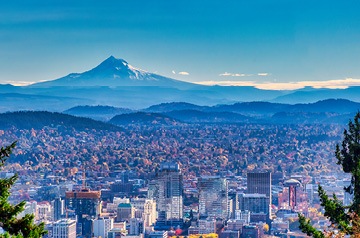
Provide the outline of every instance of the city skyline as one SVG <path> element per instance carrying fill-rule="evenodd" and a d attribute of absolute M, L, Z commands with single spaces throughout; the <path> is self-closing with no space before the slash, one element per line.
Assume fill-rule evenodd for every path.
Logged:
<path fill-rule="evenodd" d="M 230 1 L 225 3 L 210 0 L 205 4 L 199 1 L 171 2 L 159 1 L 154 4 L 142 0 L 127 2 L 120 1 L 96 2 L 72 2 L 68 1 L 54 2 L 50 5 L 44 1 L 38 0 L 26 3 L 14 1 L 1 3 L 0 71 L 0 84 L 8 83 L 20 85 L 59 78 L 70 73 L 86 71 L 111 55 L 127 60 L 130 64 L 148 71 L 180 80 L 205 84 L 251 86 L 270 89 L 292 89 L 307 86 L 341 88 L 360 85 L 360 70 L 357 65 L 359 61 L 359 26 L 360 16 L 356 13 L 360 3 L 354 1 L 341 2 L 333 1 L 285 1 L 269 2 L 260 0 L 249 2 Z"/>

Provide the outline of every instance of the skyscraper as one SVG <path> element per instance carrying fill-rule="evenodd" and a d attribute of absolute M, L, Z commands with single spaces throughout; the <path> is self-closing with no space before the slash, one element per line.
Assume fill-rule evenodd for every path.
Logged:
<path fill-rule="evenodd" d="M 158 215 L 158 221 L 171 221 L 171 222 L 182 221 L 183 217 L 183 178 L 178 163 L 162 163 L 160 166 L 160 170 L 157 175 L 155 180 L 156 186 L 156 195 L 155 199 L 157 207 Z"/>
<path fill-rule="evenodd" d="M 268 209 L 268 218 L 271 214 L 272 195 L 271 192 L 271 173 L 269 172 L 248 172 L 247 175 L 247 193 L 250 194 L 265 194 L 267 199 L 266 200 L 267 202 L 266 206 L 270 209 Z M 255 201 L 253 202 L 257 201 L 259 200 L 253 200 Z"/>
<path fill-rule="evenodd" d="M 271 173 L 269 172 L 248 172 L 247 175 L 247 193 L 254 194 L 256 193 L 261 194 L 266 194 L 270 199 L 271 197 Z"/>
<path fill-rule="evenodd" d="M 77 218 L 77 234 L 86 237 L 91 237 L 92 233 L 92 224 L 91 219 L 95 217 L 100 214 L 100 203 L 101 191 L 92 191 L 89 189 L 84 188 L 79 191 L 66 192 L 65 200 L 66 206 L 67 211 L 73 210 Z"/>
<path fill-rule="evenodd" d="M 156 221 L 157 216 L 156 211 L 156 202 L 153 200 L 147 199 L 145 202 L 144 207 L 143 218 L 142 216 L 144 223 L 144 227 L 148 227 L 153 225 Z"/>
<path fill-rule="evenodd" d="M 64 209 L 65 207 L 64 200 L 59 197 L 57 199 L 56 197 L 54 201 L 53 202 L 53 213 L 54 221 L 56 221 L 60 219 L 61 219 L 64 214 Z"/>
<path fill-rule="evenodd" d="M 103 217 L 101 218 L 97 218 L 93 223 L 93 228 L 94 236 L 97 237 L 108 238 L 108 231 L 110 231 L 113 227 L 113 222 L 114 222 L 113 218 L 105 217 L 107 218 Z"/>
<path fill-rule="evenodd" d="M 266 196 L 266 194 L 257 194 L 259 193 L 253 194 L 246 194 L 240 193 L 239 196 L 239 202 L 240 206 L 239 206 L 241 211 L 248 211 L 252 213 L 261 213 L 268 214 L 269 212 L 269 197 Z"/>
<path fill-rule="evenodd" d="M 199 213 L 200 217 L 206 217 L 214 219 L 218 218 L 227 219 L 228 217 L 228 186 L 227 182 L 225 178 L 221 178 L 218 176 L 203 176 L 198 179 L 199 199 Z"/>
<path fill-rule="evenodd" d="M 52 237 L 55 238 L 76 238 L 76 222 L 75 220 L 65 219 L 61 219 L 53 224 L 52 227 Z"/>

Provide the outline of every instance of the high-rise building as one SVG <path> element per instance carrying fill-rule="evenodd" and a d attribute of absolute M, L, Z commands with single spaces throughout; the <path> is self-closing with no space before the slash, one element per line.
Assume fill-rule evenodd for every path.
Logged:
<path fill-rule="evenodd" d="M 108 232 L 113 228 L 113 224 L 114 220 L 113 218 L 106 217 L 102 217 L 93 221 L 93 230 L 94 234 L 92 234 L 96 237 L 108 238 Z"/>
<path fill-rule="evenodd" d="M 52 202 L 53 210 L 53 217 L 54 221 L 60 220 L 63 217 L 65 208 L 65 204 L 63 199 L 59 197 L 58 198 L 54 198 L 56 199 Z"/>
<path fill-rule="evenodd" d="M 144 210 L 142 220 L 143 218 L 144 223 L 144 227 L 149 227 L 153 225 L 156 221 L 157 217 L 156 208 L 156 203 L 155 201 L 150 199 L 146 199 L 144 206 Z"/>
<path fill-rule="evenodd" d="M 36 220 L 45 221 L 51 220 L 52 213 L 51 211 L 52 207 L 51 207 L 50 203 L 45 201 L 46 202 L 40 202 L 37 204 L 36 211 L 35 216 L 36 214 Z"/>
<path fill-rule="evenodd" d="M 218 176 L 203 176 L 198 179 L 199 199 L 199 213 L 200 217 L 206 217 L 214 219 L 218 218 L 227 219 L 228 217 L 228 187 L 227 180 Z"/>
<path fill-rule="evenodd" d="M 125 221 L 129 222 L 131 218 L 134 218 L 134 210 L 133 206 L 129 203 L 120 203 L 118 206 L 117 210 L 117 214 L 116 221 Z"/>
<path fill-rule="evenodd" d="M 265 195 L 271 198 L 271 173 L 269 172 L 248 172 L 247 175 L 247 193 L 254 194 L 256 193 L 261 194 L 267 194 Z"/>
<path fill-rule="evenodd" d="M 135 197 L 137 198 L 133 198 L 132 197 L 131 202 L 130 202 L 134 209 L 134 217 L 137 218 L 141 218 L 143 217 L 144 209 L 144 205 L 146 201 L 146 199 L 145 198 L 141 198 Z"/>
<path fill-rule="evenodd" d="M 160 170 L 156 178 L 157 195 L 156 200 L 157 207 L 159 220 L 183 220 L 183 179 L 178 163 L 162 163 L 160 166 Z"/>
<path fill-rule="evenodd" d="M 246 194 L 240 193 L 239 196 L 239 206 L 241 211 L 246 212 L 244 211 L 248 211 L 251 213 L 260 213 L 269 214 L 269 198 L 265 195 L 267 194 Z"/>
<path fill-rule="evenodd" d="M 61 219 L 53 224 L 52 227 L 52 237 L 55 238 L 76 238 L 76 222 L 75 220 L 65 219 Z"/>
<path fill-rule="evenodd" d="M 129 222 L 129 235 L 137 236 L 141 233 L 142 233 L 143 228 L 142 230 L 141 227 L 142 229 L 142 224 L 143 224 L 141 220 L 137 218 L 131 218 Z"/>
<path fill-rule="evenodd" d="M 248 172 L 247 175 L 247 193 L 250 194 L 265 194 L 268 199 L 268 205 L 267 203 L 268 209 L 268 216 L 272 215 L 271 214 L 272 195 L 271 190 L 272 184 L 271 173 L 269 172 Z"/>
<path fill-rule="evenodd" d="M 74 211 L 74 215 L 76 216 L 77 220 L 77 235 L 80 235 L 84 237 L 91 237 L 92 233 L 92 224 L 91 220 L 99 215 L 101 208 L 100 203 L 101 191 L 93 191 L 84 188 L 79 191 L 66 192 L 65 200 L 66 208 L 67 212 Z"/>
<path fill-rule="evenodd" d="M 297 204 L 298 197 L 297 190 L 301 185 L 301 184 L 298 180 L 294 179 L 289 179 L 284 182 L 284 187 L 288 187 L 288 196 L 289 194 L 288 201 L 289 207 L 293 210 L 296 208 Z"/>

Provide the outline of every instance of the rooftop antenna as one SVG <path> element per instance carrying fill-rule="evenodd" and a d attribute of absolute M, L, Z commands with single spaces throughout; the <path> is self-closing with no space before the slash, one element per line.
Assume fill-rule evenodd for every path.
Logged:
<path fill-rule="evenodd" d="M 82 188 L 85 189 L 86 187 L 86 177 L 85 170 L 85 166 L 83 166 L 83 175 Z"/>

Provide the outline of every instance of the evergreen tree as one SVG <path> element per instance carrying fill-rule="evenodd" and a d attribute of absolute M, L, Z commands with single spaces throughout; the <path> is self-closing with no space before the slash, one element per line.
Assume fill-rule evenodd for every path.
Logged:
<path fill-rule="evenodd" d="M 44 228 L 44 224 L 42 223 L 38 225 L 34 224 L 34 214 L 28 214 L 18 220 L 17 215 L 23 211 L 25 207 L 25 201 L 21 202 L 15 205 L 10 204 L 8 200 L 10 196 L 10 190 L 16 181 L 19 176 L 15 175 L 9 178 L 0 179 L 0 227 L 6 232 L 0 235 L 0 238 L 6 237 L 29 238 L 35 238 L 42 237 L 46 232 Z M 0 152 L 0 167 L 4 166 L 5 162 L 9 157 L 12 152 L 12 149 L 16 146 L 16 141 L 10 145 L 5 147 L 1 147 Z"/>
<path fill-rule="evenodd" d="M 328 231 L 321 232 L 317 230 L 311 225 L 311 221 L 300 214 L 299 215 L 300 229 L 308 235 L 318 238 L 337 236 L 351 235 L 351 237 L 360 237 L 360 217 L 359 219 L 360 211 L 360 111 L 354 116 L 354 121 L 349 120 L 348 129 L 344 129 L 344 137 L 340 147 L 339 143 L 336 147 L 335 155 L 338 161 L 337 164 L 341 165 L 344 172 L 351 174 L 351 182 L 349 186 L 344 188 L 345 192 L 352 194 L 354 198 L 350 206 L 344 206 L 334 194 L 332 198 L 329 197 L 319 184 L 318 190 L 320 198 L 321 206 L 323 206 L 325 211 L 324 215 L 327 217 L 332 224 Z"/>

